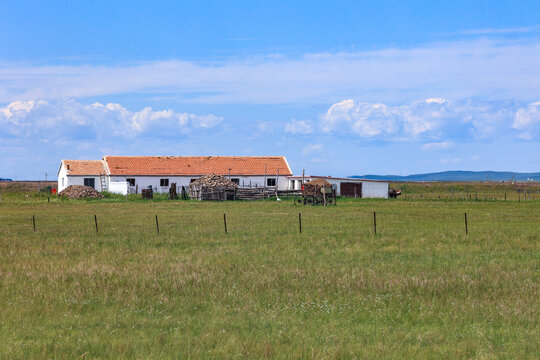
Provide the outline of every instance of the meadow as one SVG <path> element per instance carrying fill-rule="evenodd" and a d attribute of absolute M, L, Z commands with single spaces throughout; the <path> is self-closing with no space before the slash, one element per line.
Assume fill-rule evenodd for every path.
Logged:
<path fill-rule="evenodd" d="M 436 195 L 448 195 L 447 189 L 432 191 L 430 198 L 411 196 L 427 192 L 410 184 L 406 196 L 393 200 L 340 199 L 336 207 L 295 207 L 292 201 L 224 202 L 168 201 L 162 198 L 151 201 L 113 196 L 100 200 L 67 200 L 18 191 L 3 191 L 0 206 L 0 357 L 8 359 L 49 358 L 238 358 L 387 359 L 416 358 L 537 359 L 540 355 L 540 201 L 517 199 L 498 200 L 507 189 L 493 189 L 470 201 Z M 373 212 L 377 215 L 377 234 L 374 233 Z M 299 230 L 298 213 L 302 213 L 302 234 Z M 464 224 L 464 212 L 468 218 L 468 236 Z M 223 213 L 228 221 L 225 234 Z"/>

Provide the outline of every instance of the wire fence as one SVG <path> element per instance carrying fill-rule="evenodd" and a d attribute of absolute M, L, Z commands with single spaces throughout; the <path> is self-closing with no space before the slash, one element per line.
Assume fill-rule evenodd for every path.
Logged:
<path fill-rule="evenodd" d="M 493 213 L 479 209 L 468 210 L 439 208 L 435 210 L 427 208 L 404 212 L 397 209 L 358 210 L 348 209 L 341 211 L 334 208 L 330 213 L 324 210 L 312 211 L 300 208 L 305 211 L 266 212 L 242 211 L 219 212 L 214 210 L 209 212 L 200 211 L 132 212 L 87 212 L 82 213 L 68 212 L 58 213 L 38 211 L 30 215 L 20 215 L 14 214 L 0 215 L 0 231 L 4 236 L 13 237 L 25 234 L 34 234 L 46 237 L 53 236 L 81 237 L 95 236 L 99 237 L 122 236 L 134 237 L 157 236 L 174 236 L 193 239 L 226 236 L 333 236 L 406 236 L 410 235 L 427 236 L 434 233 L 450 235 L 489 234 L 497 231 L 515 236 L 521 232 L 540 234 L 540 211 L 528 210 L 520 213 L 519 208 L 509 212 L 501 211 Z"/>

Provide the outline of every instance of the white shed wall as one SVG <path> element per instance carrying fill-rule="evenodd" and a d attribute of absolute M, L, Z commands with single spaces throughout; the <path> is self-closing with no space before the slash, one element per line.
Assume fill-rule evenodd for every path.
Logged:
<path fill-rule="evenodd" d="M 115 182 L 110 182 L 109 185 L 109 192 L 114 193 L 125 195 L 127 195 L 129 190 L 128 183 L 125 181 L 119 181 Z"/>
<path fill-rule="evenodd" d="M 341 183 L 362 183 L 362 198 L 388 198 L 388 192 L 389 182 L 367 181 L 362 179 L 352 178 L 332 178 L 324 177 L 323 179 L 327 181 L 333 185 L 335 184 L 337 188 L 336 194 L 340 196 Z M 300 190 L 301 188 L 302 177 L 298 176 L 294 176 L 292 177 L 288 177 L 287 189 L 292 190 Z M 316 179 L 319 177 L 313 177 L 307 176 L 303 179 L 307 182 L 314 179 Z"/>
<path fill-rule="evenodd" d="M 362 198 L 388 198 L 388 189 L 389 183 L 385 182 L 378 182 L 362 181 Z"/>

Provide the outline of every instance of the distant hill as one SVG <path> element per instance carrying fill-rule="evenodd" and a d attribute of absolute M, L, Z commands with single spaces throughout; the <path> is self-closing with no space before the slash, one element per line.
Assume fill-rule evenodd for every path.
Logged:
<path fill-rule="evenodd" d="M 0 178 L 0 181 L 8 181 L 8 182 L 12 181 L 12 179 L 4 178 Z"/>
<path fill-rule="evenodd" d="M 480 181 L 488 179 L 490 181 L 511 181 L 513 176 L 514 176 L 515 181 L 526 181 L 529 179 L 533 179 L 536 181 L 540 181 L 540 172 L 532 173 L 502 172 L 494 171 L 446 171 L 442 172 L 409 175 L 405 176 L 393 175 L 375 175 L 351 176 L 354 178 L 360 178 L 376 180 L 401 181 Z"/>

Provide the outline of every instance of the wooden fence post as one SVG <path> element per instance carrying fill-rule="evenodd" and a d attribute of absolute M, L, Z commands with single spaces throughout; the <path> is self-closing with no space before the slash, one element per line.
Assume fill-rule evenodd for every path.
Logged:
<path fill-rule="evenodd" d="M 156 213 L 155 218 L 156 224 L 157 234 L 158 234 L 160 233 L 159 228 L 158 216 Z"/>
<path fill-rule="evenodd" d="M 373 214 L 374 226 L 374 233 L 376 236 L 377 232 L 377 228 L 376 217 L 376 213 L 374 210 Z"/>
<path fill-rule="evenodd" d="M 227 224 L 226 219 L 226 215 L 224 212 L 223 216 L 224 222 L 224 229 L 226 235 L 227 233 Z"/>
<path fill-rule="evenodd" d="M 466 235 L 468 235 L 468 225 L 467 218 L 467 214 L 465 211 L 464 217 L 465 221 L 465 225 Z"/>
<path fill-rule="evenodd" d="M 301 217 L 301 213 L 297 214 L 299 215 L 299 231 L 301 235 L 302 232 L 302 226 Z"/>
<path fill-rule="evenodd" d="M 34 214 L 32 218 L 33 224 L 33 231 L 36 232 L 35 216 Z"/>
<path fill-rule="evenodd" d="M 98 234 L 98 228 L 97 215 L 94 215 L 95 225 L 96 234 Z"/>

